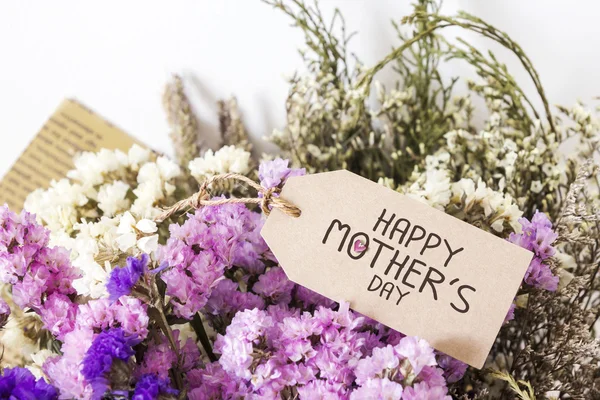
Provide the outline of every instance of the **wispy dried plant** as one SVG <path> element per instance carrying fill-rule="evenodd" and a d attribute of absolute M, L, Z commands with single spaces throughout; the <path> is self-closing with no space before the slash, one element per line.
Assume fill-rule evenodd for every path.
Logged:
<path fill-rule="evenodd" d="M 252 149 L 252 145 L 249 140 L 248 134 L 242 121 L 238 106 L 237 99 L 234 97 L 229 98 L 231 99 L 218 101 L 219 113 L 219 129 L 223 146 L 234 145 L 250 152 Z"/>
<path fill-rule="evenodd" d="M 200 154 L 201 147 L 199 141 L 198 120 L 185 93 L 184 87 L 182 79 L 179 75 L 174 75 L 171 81 L 167 83 L 164 91 L 163 100 L 163 104 L 171 130 L 170 135 L 177 160 L 182 166 L 186 166 L 189 162 Z"/>

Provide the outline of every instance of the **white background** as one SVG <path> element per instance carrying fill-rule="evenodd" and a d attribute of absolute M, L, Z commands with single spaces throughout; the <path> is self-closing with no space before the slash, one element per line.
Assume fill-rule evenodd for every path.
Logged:
<path fill-rule="evenodd" d="M 260 150 L 266 148 L 261 138 L 276 128 L 285 125 L 284 102 L 288 88 L 284 78 L 303 66 L 296 49 L 303 44 L 301 31 L 291 27 L 289 18 L 258 0 L 146 1 L 105 1 L 99 2 L 61 1 L 0 2 L 0 175 L 5 172 L 64 97 L 75 97 L 128 132 L 138 137 L 157 150 L 170 153 L 167 126 L 161 104 L 161 95 L 164 84 L 172 73 L 183 74 L 206 136 L 214 135 L 217 124 L 215 100 L 233 95 L 237 96 L 247 126 Z M 578 99 L 589 102 L 599 93 L 600 68 L 597 64 L 600 47 L 600 1 L 501 0 L 445 0 L 443 13 L 452 14 L 461 9 L 478 16 L 507 32 L 522 45 L 538 70 L 551 102 L 570 105 Z M 320 5 L 327 17 L 338 6 L 345 16 L 348 30 L 360 32 L 352 41 L 350 48 L 367 65 L 373 64 L 398 43 L 389 22 L 409 13 L 411 9 L 407 0 L 323 0 Z M 503 51 L 500 55 L 533 98 L 533 88 L 513 57 Z M 443 70 L 447 76 L 470 73 L 463 65 L 449 65 Z M 490 46 L 489 41 L 470 35 L 463 35 L 482 49 Z M 385 82 L 392 78 L 389 72 L 377 77 Z"/>

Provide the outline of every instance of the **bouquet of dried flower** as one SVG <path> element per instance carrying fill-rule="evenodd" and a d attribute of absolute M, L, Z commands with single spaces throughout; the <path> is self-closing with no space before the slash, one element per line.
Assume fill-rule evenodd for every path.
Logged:
<path fill-rule="evenodd" d="M 520 46 L 504 33 L 472 15 L 442 16 L 435 1 L 419 0 L 412 15 L 395 24 L 400 44 L 372 68 L 349 58 L 346 49 L 349 38 L 339 11 L 328 24 L 317 7 L 298 0 L 265 0 L 288 15 L 306 35 L 308 73 L 291 77 L 286 126 L 269 137 L 283 152 L 254 161 L 249 140 L 234 98 L 218 104 L 223 146 L 214 152 L 200 144 L 198 126 L 180 77 L 168 84 L 164 99 L 177 161 L 134 145 L 127 153 L 105 150 L 77 155 L 74 169 L 63 179 L 30 194 L 21 215 L 0 207 L 0 280 L 5 284 L 0 307 L 3 346 L 12 356 L 4 358 L 0 384 L 0 398 L 79 399 L 423 399 L 579 399 L 600 397 L 598 377 L 600 350 L 594 327 L 600 313 L 599 183 L 596 162 L 600 123 L 581 103 L 571 108 L 550 106 L 536 71 Z M 260 233 L 273 196 L 291 176 L 346 168 L 524 248 L 535 254 L 483 370 L 478 370 L 433 349 L 425 340 L 402 334 L 287 279 Z M 486 55 L 462 40 L 450 42 L 438 33 L 450 25 L 475 32 L 511 50 L 531 77 L 544 109 L 538 110 L 506 68 L 491 52 Z M 455 96 L 457 79 L 442 80 L 439 64 L 456 59 L 472 65 L 480 79 L 468 83 L 468 95 Z M 376 73 L 389 64 L 399 74 L 395 87 L 387 89 L 375 81 Z M 471 96 L 481 96 L 488 111 L 483 127 L 475 128 Z M 573 151 L 563 152 L 567 140 Z"/>

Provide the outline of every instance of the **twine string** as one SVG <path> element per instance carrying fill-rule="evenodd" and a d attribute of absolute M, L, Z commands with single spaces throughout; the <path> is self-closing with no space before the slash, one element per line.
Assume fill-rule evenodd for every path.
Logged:
<path fill-rule="evenodd" d="M 160 223 L 178 213 L 192 209 L 198 209 L 205 206 L 215 206 L 227 204 L 254 204 L 259 205 L 264 214 L 268 216 L 272 208 L 280 209 L 284 213 L 293 217 L 300 217 L 301 211 L 298 207 L 286 200 L 278 196 L 280 189 L 276 187 L 267 189 L 251 179 L 243 175 L 234 173 L 226 173 L 213 176 L 203 181 L 197 192 L 188 198 L 180 201 L 176 203 L 172 206 L 164 209 L 162 213 L 153 220 Z M 253 188 L 258 192 L 259 196 L 250 198 L 236 198 L 210 199 L 210 194 L 209 187 L 216 182 L 229 180 L 229 179 L 241 181 Z"/>

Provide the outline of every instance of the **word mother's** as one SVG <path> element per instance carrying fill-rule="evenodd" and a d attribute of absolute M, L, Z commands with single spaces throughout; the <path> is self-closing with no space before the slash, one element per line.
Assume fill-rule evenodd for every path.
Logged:
<path fill-rule="evenodd" d="M 423 227 L 404 218 L 397 218 L 395 213 L 388 213 L 387 209 L 383 209 L 372 230 L 374 234 L 379 234 L 381 239 L 364 232 L 352 232 L 351 227 L 337 219 L 332 220 L 322 240 L 322 244 L 338 244 L 337 252 L 345 251 L 352 260 L 367 260 L 371 269 L 377 271 L 368 284 L 367 290 L 399 305 L 403 299 L 414 291 L 431 295 L 434 300 L 438 301 L 438 288 L 442 285 L 448 285 L 455 290 L 451 291 L 453 298 L 447 299 L 451 308 L 459 313 L 467 313 L 470 308 L 469 299 L 476 290 L 473 286 L 461 282 L 460 278 L 449 279 L 447 269 L 457 258 L 460 262 L 460 255 L 464 248 L 454 246 L 446 239 L 433 232 L 429 232 Z M 443 252 L 444 261 L 437 265 L 429 265 L 424 261 L 431 252 Z M 409 247 L 413 255 L 418 251 L 419 258 L 407 255 Z M 405 248 L 396 249 L 397 245 Z"/>

